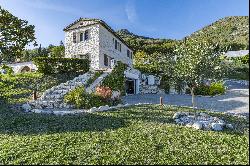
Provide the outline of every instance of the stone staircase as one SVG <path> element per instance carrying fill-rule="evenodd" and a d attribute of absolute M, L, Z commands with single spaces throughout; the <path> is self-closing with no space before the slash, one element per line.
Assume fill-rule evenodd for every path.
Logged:
<path fill-rule="evenodd" d="M 87 72 L 86 74 L 80 75 L 72 80 L 67 81 L 66 83 L 62 83 L 57 86 L 55 86 L 45 91 L 42 96 L 38 99 L 29 103 L 33 108 L 44 109 L 64 108 L 69 108 L 74 107 L 63 102 L 63 98 L 65 94 L 79 86 L 85 85 L 88 79 L 92 77 L 95 74 L 92 72 Z"/>
<path fill-rule="evenodd" d="M 95 92 L 96 87 L 100 85 L 104 79 L 106 77 L 113 71 L 109 69 L 105 71 L 104 72 L 104 73 L 95 80 L 90 86 L 86 88 L 86 92 L 88 93 L 92 93 Z"/>

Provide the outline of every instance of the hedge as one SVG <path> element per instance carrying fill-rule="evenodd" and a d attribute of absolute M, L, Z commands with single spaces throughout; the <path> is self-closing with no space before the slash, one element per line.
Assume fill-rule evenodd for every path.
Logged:
<path fill-rule="evenodd" d="M 60 58 L 42 57 L 36 57 L 38 58 L 33 58 L 33 62 L 34 62 L 38 69 L 38 72 L 46 74 L 68 73 L 86 73 L 88 70 L 89 72 L 90 65 L 90 61 L 87 59 L 69 58 Z"/>

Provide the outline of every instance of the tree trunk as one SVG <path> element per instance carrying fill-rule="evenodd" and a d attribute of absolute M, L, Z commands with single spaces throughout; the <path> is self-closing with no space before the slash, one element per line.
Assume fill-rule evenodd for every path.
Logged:
<path fill-rule="evenodd" d="M 195 107 L 195 98 L 194 91 L 194 87 L 191 87 L 190 92 L 191 90 L 192 100 L 192 104 L 194 110 Z"/>

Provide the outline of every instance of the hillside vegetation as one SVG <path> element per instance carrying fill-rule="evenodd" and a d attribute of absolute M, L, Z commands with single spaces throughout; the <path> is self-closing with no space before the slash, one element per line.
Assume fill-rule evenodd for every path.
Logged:
<path fill-rule="evenodd" d="M 225 17 L 193 33 L 186 38 L 195 38 L 199 40 L 210 40 L 213 42 L 217 42 L 222 47 L 231 46 L 230 50 L 234 50 L 249 49 L 249 16 L 233 16 L 229 17 Z M 126 29 L 122 29 L 116 32 L 116 33 L 122 37 L 136 52 L 139 51 L 151 52 L 155 51 L 159 52 L 163 52 L 162 47 L 168 43 L 173 46 L 183 40 L 165 39 L 156 39 L 137 35 L 130 32 Z"/>
<path fill-rule="evenodd" d="M 249 49 L 249 17 L 247 16 L 234 16 L 230 17 L 226 17 L 215 22 L 195 32 L 188 37 L 199 39 L 199 40 L 206 39 L 212 40 L 214 42 L 218 42 L 221 46 L 226 46 L 230 45 L 231 46 L 231 50 L 248 49 Z"/>

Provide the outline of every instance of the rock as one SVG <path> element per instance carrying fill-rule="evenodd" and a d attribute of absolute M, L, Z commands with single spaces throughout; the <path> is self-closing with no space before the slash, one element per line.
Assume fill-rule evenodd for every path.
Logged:
<path fill-rule="evenodd" d="M 180 123 L 180 119 L 176 119 L 174 120 L 176 123 Z"/>
<path fill-rule="evenodd" d="M 227 125 L 226 124 L 223 120 L 220 120 L 217 122 L 223 126 Z"/>
<path fill-rule="evenodd" d="M 98 111 L 105 111 L 109 109 L 109 106 L 105 105 L 107 106 L 100 106 L 98 109 Z"/>
<path fill-rule="evenodd" d="M 122 104 L 118 104 L 116 107 L 119 108 L 124 106 Z"/>
<path fill-rule="evenodd" d="M 31 112 L 36 113 L 42 113 L 43 110 L 41 109 L 32 109 Z"/>
<path fill-rule="evenodd" d="M 112 94 L 111 99 L 114 100 L 118 100 L 119 99 L 121 94 L 120 91 L 112 91 Z"/>
<path fill-rule="evenodd" d="M 23 104 L 22 106 L 22 110 L 23 108 L 26 112 L 27 111 L 31 110 L 31 108 L 30 104 Z"/>
<path fill-rule="evenodd" d="M 209 115 L 205 113 L 201 112 L 200 115 L 201 116 L 208 117 Z"/>
<path fill-rule="evenodd" d="M 193 123 L 188 123 L 187 122 L 186 127 L 192 127 Z"/>
<path fill-rule="evenodd" d="M 180 112 L 176 112 L 173 117 L 173 119 L 177 119 L 182 115 L 184 115 Z"/>
<path fill-rule="evenodd" d="M 222 131 L 223 130 L 222 125 L 223 124 L 217 123 L 211 123 L 211 126 L 212 130 L 218 131 Z"/>
<path fill-rule="evenodd" d="M 234 128 L 232 124 L 226 124 L 226 128 L 231 129 L 233 129 Z"/>
<path fill-rule="evenodd" d="M 91 113 L 98 111 L 98 108 L 94 107 L 92 107 L 92 108 L 87 111 Z"/>
<path fill-rule="evenodd" d="M 195 122 L 192 126 L 193 128 L 198 129 L 196 130 L 202 129 L 203 125 L 203 124 L 199 122 Z"/>

